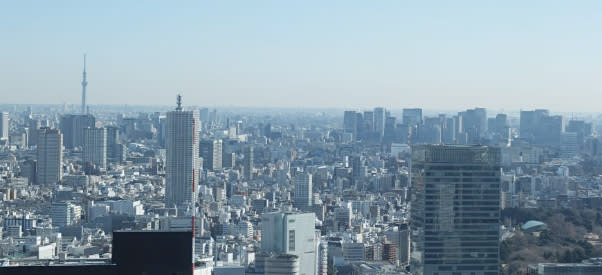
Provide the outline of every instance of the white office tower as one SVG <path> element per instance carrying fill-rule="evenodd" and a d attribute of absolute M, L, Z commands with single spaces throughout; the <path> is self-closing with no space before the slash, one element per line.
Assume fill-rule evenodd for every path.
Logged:
<path fill-rule="evenodd" d="M 417 145 L 412 147 L 412 179 L 411 224 L 413 244 L 412 263 L 413 274 L 462 275 L 499 275 L 500 259 L 500 172 L 500 149 L 482 146 L 444 145 Z"/>
<path fill-rule="evenodd" d="M 8 139 L 9 137 L 9 121 L 8 116 L 9 116 L 7 112 L 0 112 L 0 139 Z"/>
<path fill-rule="evenodd" d="M 181 97 L 178 95 L 178 107 L 173 111 L 167 112 L 167 125 L 166 158 L 167 163 L 166 170 L 166 206 L 171 207 L 175 206 L 184 209 L 188 208 L 191 205 L 193 190 L 196 190 L 196 182 L 199 175 L 200 164 L 199 151 L 199 138 L 200 124 L 198 111 L 183 111 L 181 105 Z"/>
<path fill-rule="evenodd" d="M 300 210 L 306 211 L 312 208 L 312 199 L 313 195 L 312 188 L 312 174 L 305 172 L 299 174 L 295 176 L 294 202 L 294 206 Z"/>
<path fill-rule="evenodd" d="M 299 263 L 299 274 L 312 275 L 316 273 L 316 252 L 318 239 L 316 239 L 315 222 L 315 213 L 310 213 L 272 212 L 274 213 L 267 213 L 262 215 L 261 226 L 262 230 L 261 247 L 261 251 L 269 253 L 288 254 L 298 257 Z M 268 268 L 266 265 L 266 275 Z"/>
<path fill-rule="evenodd" d="M 39 184 L 54 184 L 58 182 L 62 179 L 62 168 L 63 152 L 62 145 L 63 135 L 59 130 L 47 128 L 41 128 L 37 130 L 38 141 L 37 150 L 37 161 L 36 182 Z"/>
<path fill-rule="evenodd" d="M 107 159 L 107 133 L 106 128 L 98 128 L 85 128 L 83 132 L 84 139 L 83 146 L 83 161 L 91 163 L 102 169 L 106 169 Z"/>

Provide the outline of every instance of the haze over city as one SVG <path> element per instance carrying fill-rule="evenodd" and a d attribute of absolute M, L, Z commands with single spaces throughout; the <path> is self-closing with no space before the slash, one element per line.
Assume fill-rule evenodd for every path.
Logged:
<path fill-rule="evenodd" d="M 183 93 L 189 105 L 277 107 L 321 107 L 362 108 L 379 105 L 391 108 L 413 106 L 446 110 L 476 106 L 498 109 L 550 108 L 559 111 L 598 111 L 597 101 L 602 85 L 601 49 L 602 5 L 599 1 L 461 1 L 261 1 L 180 1 L 172 6 L 160 1 L 133 2 L 129 1 L 5 1 L 0 4 L 0 32 L 4 36 L 0 45 L 0 92 L 3 102 L 41 104 L 79 103 L 79 83 L 83 54 L 88 53 L 89 103 L 96 104 L 166 105 L 177 91 Z"/>
<path fill-rule="evenodd" d="M 76 1 L 0 1 L 0 275 L 129 275 L 134 274 L 251 275 L 602 275 L 602 134 L 602 114 L 599 109 L 602 66 L 602 2 L 598 1 L 322 1 Z"/>

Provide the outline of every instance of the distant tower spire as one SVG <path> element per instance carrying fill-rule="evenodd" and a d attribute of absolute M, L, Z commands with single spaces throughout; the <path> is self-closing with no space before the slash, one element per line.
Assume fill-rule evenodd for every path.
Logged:
<path fill-rule="evenodd" d="M 176 109 L 177 111 L 181 111 L 182 109 L 182 97 L 179 93 L 177 96 L 177 105 Z"/>
<path fill-rule="evenodd" d="M 86 113 L 86 89 L 88 82 L 87 82 L 86 63 L 86 54 L 84 54 L 84 61 L 83 74 L 83 78 L 81 83 L 82 87 L 82 96 L 81 113 L 84 114 Z"/>

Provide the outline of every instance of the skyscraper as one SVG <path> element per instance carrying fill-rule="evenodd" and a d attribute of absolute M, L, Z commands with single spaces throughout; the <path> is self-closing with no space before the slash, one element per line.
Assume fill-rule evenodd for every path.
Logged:
<path fill-rule="evenodd" d="M 508 124 L 507 115 L 505 114 L 497 114 L 495 118 L 495 124 L 493 125 L 489 125 L 489 128 L 493 128 L 492 130 L 496 133 L 502 136 L 507 136 L 508 134 Z"/>
<path fill-rule="evenodd" d="M 178 96 L 178 104 L 176 109 L 167 113 L 167 128 L 166 159 L 167 163 L 166 170 L 166 203 L 168 207 L 178 206 L 179 207 L 185 207 L 192 202 L 197 178 L 199 175 L 200 164 L 199 155 L 199 132 L 198 125 L 200 124 L 198 111 L 183 111 L 181 105 L 181 96 Z"/>
<path fill-rule="evenodd" d="M 83 145 L 83 132 L 85 128 L 90 128 L 95 127 L 95 120 L 94 116 L 90 115 L 65 115 L 61 117 L 60 126 L 61 133 L 63 133 L 63 145 L 68 149 L 72 149 Z"/>
<path fill-rule="evenodd" d="M 378 108 L 374 108 L 374 130 L 379 137 L 382 138 L 384 134 L 385 125 L 386 115 L 385 109 L 381 107 L 376 107 Z"/>
<path fill-rule="evenodd" d="M 564 131 L 564 122 L 563 117 L 558 115 L 552 116 L 549 115 L 549 111 L 544 109 L 538 109 L 531 111 L 521 111 L 520 116 L 520 137 L 538 145 L 555 146 L 559 146 L 560 144 L 561 136 Z"/>
<path fill-rule="evenodd" d="M 246 180 L 252 180 L 253 175 L 254 161 L 254 150 L 253 146 L 247 146 L 244 150 L 243 168 L 244 176 Z"/>
<path fill-rule="evenodd" d="M 385 121 L 383 139 L 383 143 L 387 143 L 389 144 L 395 141 L 396 127 L 396 118 L 394 117 L 388 116 Z"/>
<path fill-rule="evenodd" d="M 442 275 L 469 274 L 493 275 L 499 273 L 500 256 L 499 252 L 500 216 L 500 166 L 501 156 L 499 148 L 492 148 L 484 146 L 438 145 L 417 145 L 412 147 L 412 195 L 411 208 L 413 244 L 412 263 L 415 274 L 438 274 Z"/>
<path fill-rule="evenodd" d="M 30 118 L 28 122 L 28 133 L 27 142 L 29 146 L 34 146 L 38 144 L 38 130 L 41 126 L 40 120 L 38 119 L 34 119 Z"/>
<path fill-rule="evenodd" d="M 8 139 L 9 137 L 9 124 L 8 113 L 6 112 L 0 112 L 0 139 Z"/>
<path fill-rule="evenodd" d="M 471 144 L 480 144 L 480 139 L 486 132 L 488 128 L 487 122 L 488 122 L 487 118 L 486 109 L 482 108 L 475 108 L 473 109 L 469 109 L 463 112 L 460 112 L 458 115 L 462 117 L 462 132 L 467 134 L 468 138 L 468 142 Z"/>
<path fill-rule="evenodd" d="M 312 275 L 316 273 L 316 258 L 317 243 L 315 225 L 315 213 L 300 213 L 278 212 L 272 213 L 267 213 L 262 215 L 261 225 L 262 231 L 261 246 L 261 250 L 268 253 L 289 254 L 299 257 L 300 274 Z"/>
<path fill-rule="evenodd" d="M 112 126 L 108 126 L 110 127 L 106 127 L 107 135 L 107 161 L 112 162 L 119 163 L 125 160 L 124 152 L 125 148 L 120 142 L 119 135 L 119 128 Z"/>
<path fill-rule="evenodd" d="M 357 117 L 357 113 L 354 111 L 344 111 L 344 116 L 343 129 L 345 133 L 350 133 L 352 134 L 352 138 L 354 141 L 357 137 L 358 125 Z"/>
<path fill-rule="evenodd" d="M 87 128 L 83 130 L 84 135 L 83 154 L 83 161 L 92 163 L 102 169 L 106 169 L 107 165 L 107 132 L 106 128 L 95 128 Z"/>
<path fill-rule="evenodd" d="M 222 155 L 223 143 L 221 139 L 216 140 L 204 140 L 200 141 L 199 146 L 200 157 L 204 158 L 203 159 L 203 168 L 210 170 L 217 170 L 222 169 Z"/>
<path fill-rule="evenodd" d="M 63 137 L 61 131 L 44 127 L 37 130 L 38 141 L 37 152 L 37 163 L 36 182 L 39 184 L 54 184 L 58 182 L 62 179 L 62 161 L 63 157 L 62 142 Z"/>
<path fill-rule="evenodd" d="M 404 108 L 402 112 L 402 120 L 403 124 L 405 124 L 411 127 L 422 124 L 422 109 L 420 108 Z"/>
<path fill-rule="evenodd" d="M 294 204 L 295 207 L 301 210 L 306 210 L 310 209 L 313 203 L 312 202 L 313 193 L 312 188 L 312 174 L 305 172 L 304 173 L 300 173 L 295 176 Z"/>
<path fill-rule="evenodd" d="M 205 125 L 209 125 L 209 109 L 207 108 L 201 108 L 199 112 L 199 118 L 201 122 L 207 124 Z"/>

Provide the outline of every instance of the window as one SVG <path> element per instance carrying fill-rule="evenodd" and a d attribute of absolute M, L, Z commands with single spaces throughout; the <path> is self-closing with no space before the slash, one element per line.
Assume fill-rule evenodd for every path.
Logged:
<path fill-rule="evenodd" d="M 288 234 L 289 246 L 289 251 L 295 251 L 295 230 L 289 230 Z"/>

